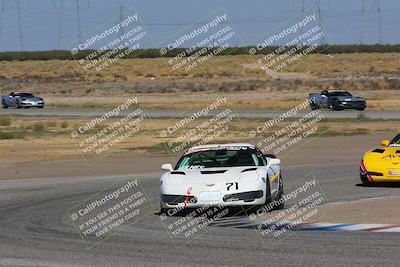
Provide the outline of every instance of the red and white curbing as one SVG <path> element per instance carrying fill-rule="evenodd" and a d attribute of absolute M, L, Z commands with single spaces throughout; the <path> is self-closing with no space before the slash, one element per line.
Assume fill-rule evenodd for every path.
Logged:
<path fill-rule="evenodd" d="M 303 230 L 326 231 L 356 231 L 377 232 L 385 232 L 400 233 L 400 225 L 384 224 L 350 224 L 330 223 L 305 223 L 297 226 L 294 230 Z"/>

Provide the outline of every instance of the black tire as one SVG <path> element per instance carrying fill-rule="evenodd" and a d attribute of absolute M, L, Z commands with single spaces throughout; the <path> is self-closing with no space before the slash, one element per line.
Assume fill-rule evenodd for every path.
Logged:
<path fill-rule="evenodd" d="M 364 186 L 371 186 L 372 184 L 369 180 L 367 176 L 361 169 L 360 167 L 360 177 L 361 181 Z"/>
<path fill-rule="evenodd" d="M 362 111 L 363 111 L 367 108 L 365 107 L 361 108 L 357 108 L 357 110 Z"/>
<path fill-rule="evenodd" d="M 21 109 L 22 107 L 19 101 L 18 100 L 16 107 L 17 109 Z"/>
<path fill-rule="evenodd" d="M 272 199 L 270 187 L 269 177 L 267 175 L 266 180 L 266 197 L 264 205 L 268 205 L 271 201 L 272 203 Z"/>
<path fill-rule="evenodd" d="M 168 218 L 169 215 L 168 214 L 168 210 L 169 212 L 170 208 L 163 208 L 161 204 L 161 201 L 160 204 L 160 210 L 159 215 L 165 214 Z"/>
<path fill-rule="evenodd" d="M 279 186 L 278 193 L 276 199 L 276 201 L 278 201 L 282 198 L 284 193 L 283 182 L 282 176 L 280 176 L 279 182 Z M 279 210 L 284 209 L 285 204 L 283 201 L 281 205 L 280 203 L 280 205 L 275 207 L 275 210 Z"/>
<path fill-rule="evenodd" d="M 335 111 L 334 106 L 334 105 L 333 101 L 329 101 L 328 105 L 329 109 L 333 111 L 334 109 Z"/>
<path fill-rule="evenodd" d="M 265 201 L 263 205 L 256 205 L 249 207 L 246 211 L 246 213 L 250 214 L 251 213 L 256 213 L 260 210 L 262 210 L 264 212 L 271 212 L 271 210 L 265 211 L 265 207 L 271 203 L 272 202 L 271 195 L 270 185 L 269 181 L 269 177 L 267 175 L 265 185 L 266 192 L 266 196 Z"/>
<path fill-rule="evenodd" d="M 311 111 L 312 109 L 313 111 L 319 109 L 315 104 L 310 104 Z"/>
<path fill-rule="evenodd" d="M 329 108 L 333 111 L 338 111 L 343 109 L 339 107 L 339 104 L 337 100 L 333 100 L 329 102 Z"/>
<path fill-rule="evenodd" d="M 38 106 L 38 108 L 44 108 L 44 106 Z"/>
<path fill-rule="evenodd" d="M 2 103 L 2 107 L 6 109 L 7 108 L 8 108 L 7 104 L 5 102 L 3 98 Z"/>

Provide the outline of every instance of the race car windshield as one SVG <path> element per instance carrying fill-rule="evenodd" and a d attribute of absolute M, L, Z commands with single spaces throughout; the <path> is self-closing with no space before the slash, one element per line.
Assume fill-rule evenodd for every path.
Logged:
<path fill-rule="evenodd" d="M 23 97 L 29 98 L 34 96 L 30 93 L 18 93 L 14 95 L 18 96 Z"/>
<path fill-rule="evenodd" d="M 178 162 L 175 169 L 179 170 L 184 169 L 201 169 L 205 168 L 226 167 L 253 166 L 263 166 L 262 156 L 254 149 L 248 148 L 241 148 L 239 149 L 219 149 L 207 150 L 199 151 L 184 155 Z"/>
<path fill-rule="evenodd" d="M 349 93 L 347 92 L 329 92 L 329 95 L 332 96 L 353 96 Z"/>
<path fill-rule="evenodd" d="M 389 146 L 398 147 L 400 146 L 400 134 L 398 135 L 391 141 Z"/>

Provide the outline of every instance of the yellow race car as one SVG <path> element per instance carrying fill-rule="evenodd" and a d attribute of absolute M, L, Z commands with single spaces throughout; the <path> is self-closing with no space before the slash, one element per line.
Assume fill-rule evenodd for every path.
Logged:
<path fill-rule="evenodd" d="M 364 185 L 370 185 L 374 183 L 387 182 L 400 182 L 400 133 L 391 141 L 387 140 L 383 140 L 381 144 L 383 148 L 374 149 L 365 153 L 360 165 L 360 178 Z"/>

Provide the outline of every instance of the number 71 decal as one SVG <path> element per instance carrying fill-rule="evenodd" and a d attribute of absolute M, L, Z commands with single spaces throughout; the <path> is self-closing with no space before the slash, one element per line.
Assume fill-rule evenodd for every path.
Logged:
<path fill-rule="evenodd" d="M 227 191 L 229 191 L 232 186 L 235 185 L 237 191 L 238 189 L 238 182 L 233 182 L 235 183 L 226 183 L 227 187 Z"/>

